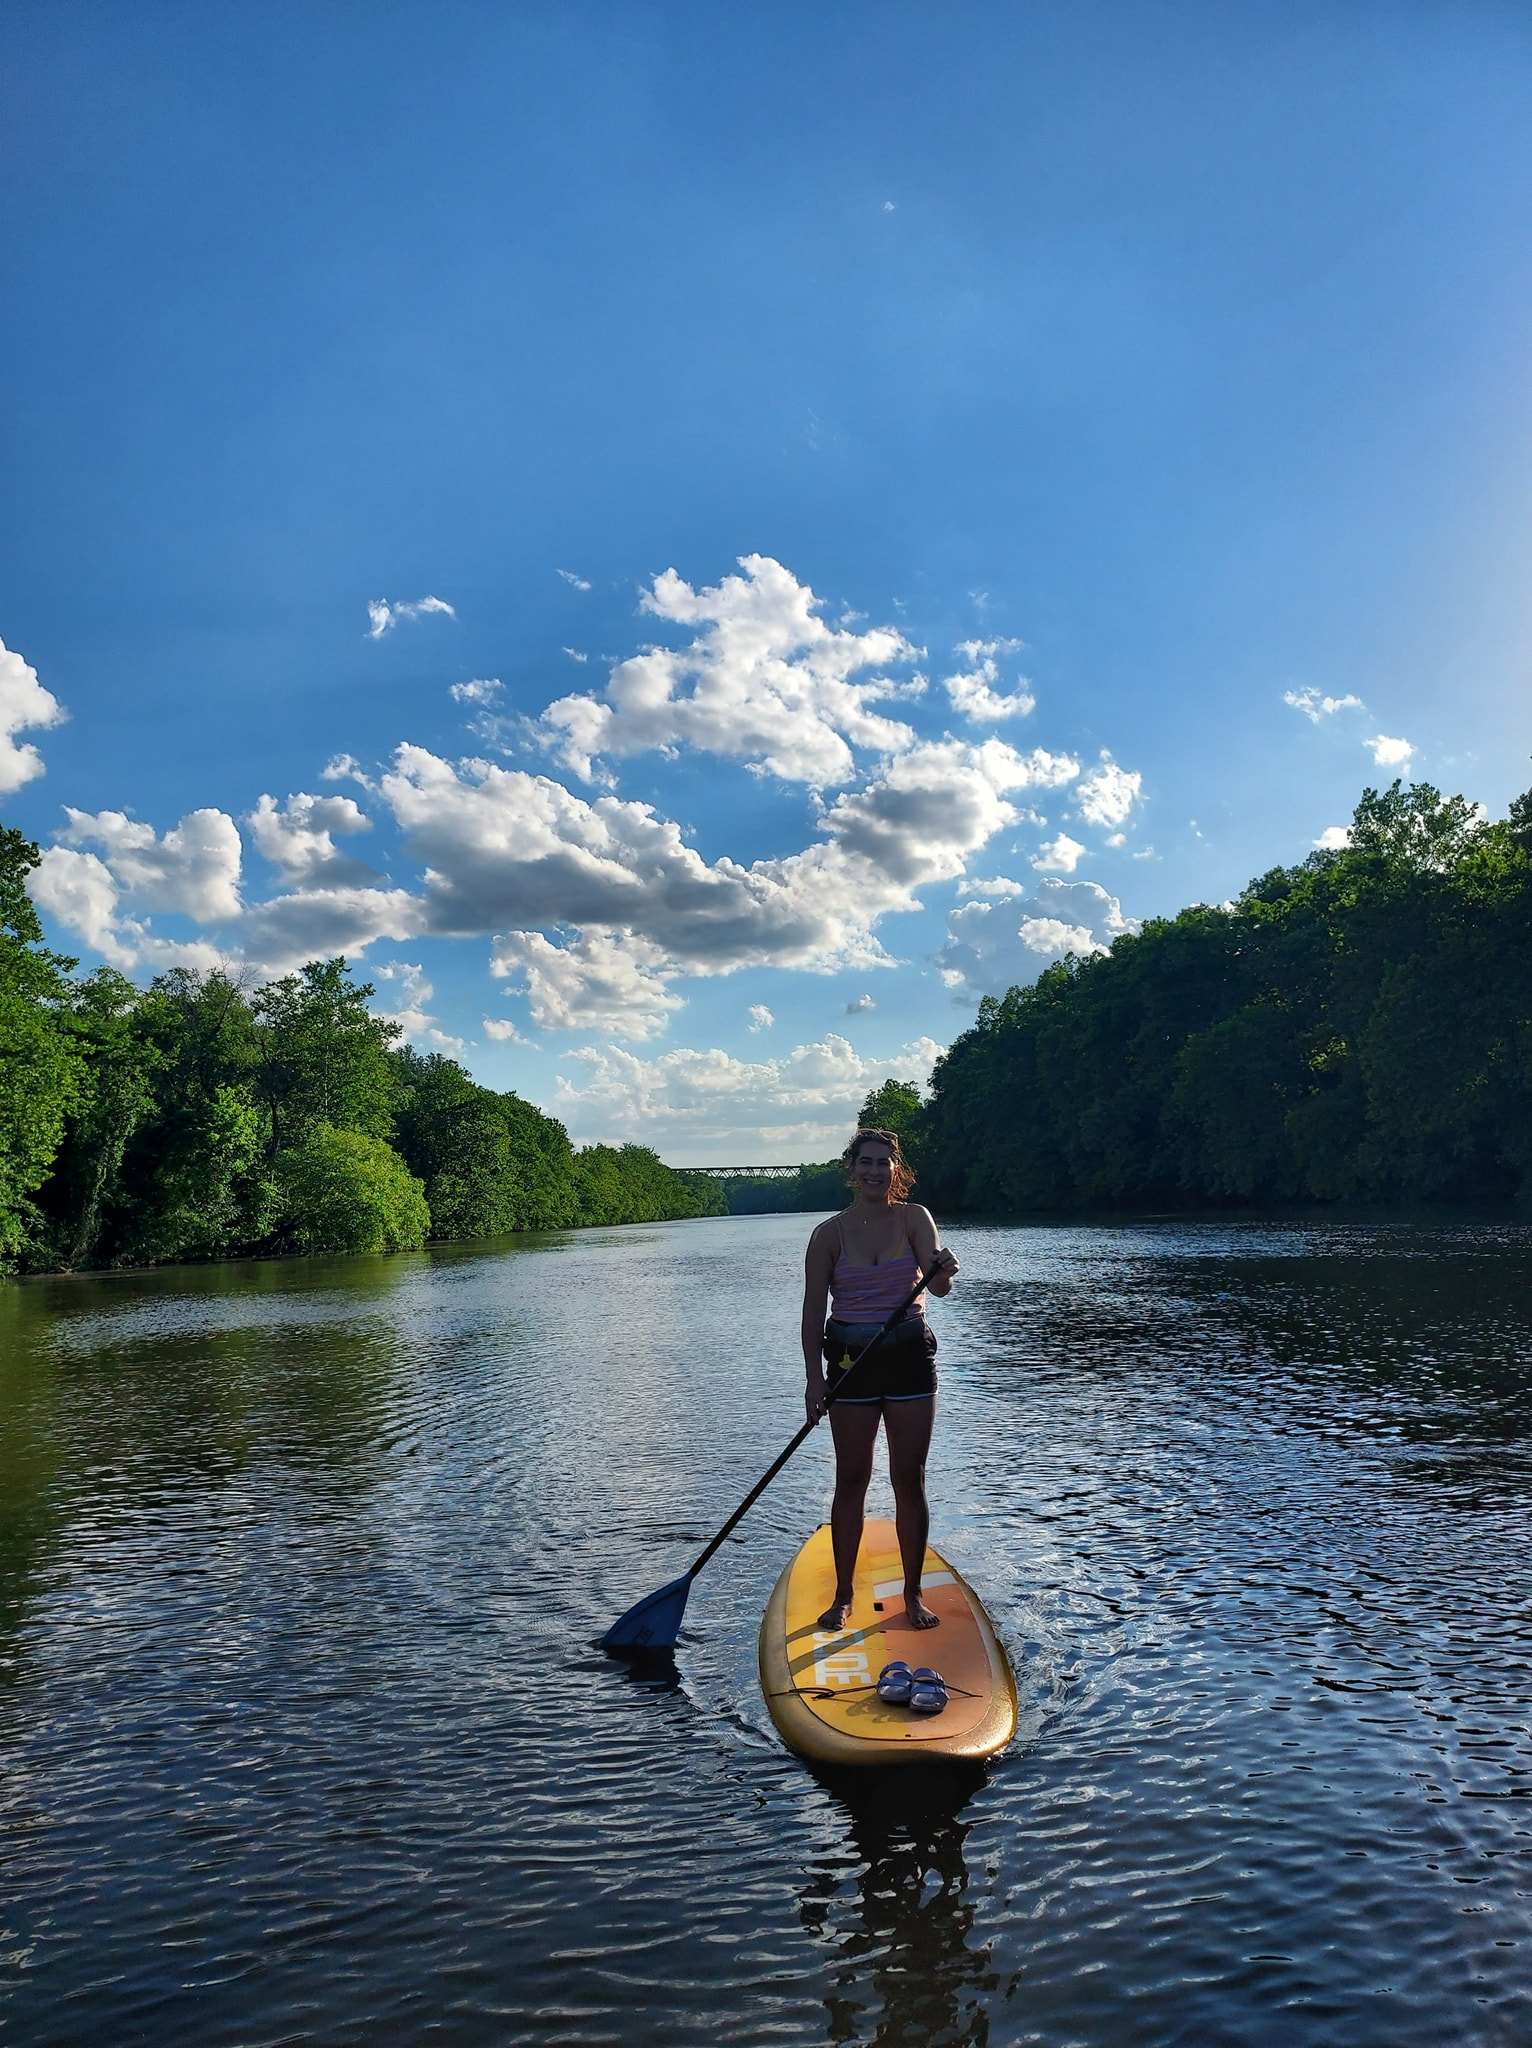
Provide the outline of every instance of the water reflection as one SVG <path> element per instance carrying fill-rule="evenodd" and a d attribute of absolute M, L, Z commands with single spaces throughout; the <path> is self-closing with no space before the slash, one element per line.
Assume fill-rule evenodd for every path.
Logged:
<path fill-rule="evenodd" d="M 45 1557 L 57 1534 L 60 1518 L 56 1481 L 60 1454 L 50 1385 L 29 1386 L 18 1351 L 0 1344 L 0 1672 L 10 1668 L 10 1643 L 24 1616 L 40 1594 Z"/>
<path fill-rule="evenodd" d="M 964 1851 L 973 1820 L 960 1817 L 986 1779 L 982 1767 L 948 1770 L 814 1771 L 844 1817 L 856 1868 L 848 1881 L 843 1852 L 812 1870 L 800 1898 L 804 1929 L 833 1954 L 825 2000 L 828 2042 L 875 2044 L 875 2048 L 918 2043 L 944 2048 L 989 2040 L 984 1997 L 997 1983 L 986 1944 L 973 1942 L 977 1908 Z"/>
<path fill-rule="evenodd" d="M 1242 2048 L 1432 2048 L 1532 2041 L 1526 1866 L 1532 1679 L 1519 1560 L 1532 1500 L 1532 1231 L 1191 1224 L 956 1231 L 965 1284 L 941 1305 L 945 1392 L 933 1474 L 940 1541 L 980 1589 L 1023 1678 L 1024 1748 L 979 1777 L 811 1774 L 777 1742 L 756 1682 L 755 1631 L 772 1583 L 827 1506 L 828 1447 L 806 1447 L 708 1568 L 671 1664 L 626 1674 L 590 1646 L 625 1606 L 682 1570 L 799 1422 L 796 1323 L 803 1219 L 702 1222 L 402 1259 L 110 1276 L 0 1290 L 0 1613 L 12 1616 L 0 1710 L 0 2032 L 40 2046 L 152 2036 L 164 2048 L 294 2038 L 716 2048 L 719 2039 L 781 2043 L 1239 2042 Z"/>

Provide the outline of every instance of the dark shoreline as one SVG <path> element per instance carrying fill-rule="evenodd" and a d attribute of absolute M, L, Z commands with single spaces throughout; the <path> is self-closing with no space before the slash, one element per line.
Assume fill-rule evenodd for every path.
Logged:
<path fill-rule="evenodd" d="M 594 1222 L 468 1238 L 428 1240 L 424 1245 L 391 1251 L 367 1252 L 293 1250 L 245 1253 L 207 1260 L 170 1260 L 153 1264 L 126 1264 L 24 1272 L 0 1272 L 0 1284 L 32 1285 L 41 1282 L 133 1277 L 176 1272 L 213 1272 L 235 1267 L 278 1264 L 286 1266 L 324 1261 L 395 1260 L 424 1257 L 443 1252 L 464 1252 L 495 1245 L 529 1245 L 596 1231 L 642 1229 L 677 1223 L 730 1220 L 726 1215 L 655 1218 L 620 1222 Z"/>

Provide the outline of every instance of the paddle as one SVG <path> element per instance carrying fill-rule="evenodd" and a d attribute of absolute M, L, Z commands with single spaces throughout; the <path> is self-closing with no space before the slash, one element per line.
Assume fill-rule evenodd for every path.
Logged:
<path fill-rule="evenodd" d="M 669 1650 L 675 1645 L 692 1582 L 823 1418 L 815 1417 L 802 1427 L 682 1575 L 629 1608 L 601 1639 L 601 1648 L 613 1653 Z M 846 1384 L 864 1359 L 901 1320 L 927 1284 L 928 1274 L 919 1272 L 915 1286 L 848 1366 L 835 1392 L 828 1397 L 824 1413 L 843 1395 Z"/>

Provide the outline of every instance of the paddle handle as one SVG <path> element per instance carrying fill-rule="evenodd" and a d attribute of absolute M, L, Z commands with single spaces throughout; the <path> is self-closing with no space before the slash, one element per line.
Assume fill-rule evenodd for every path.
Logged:
<path fill-rule="evenodd" d="M 818 1425 L 823 1416 L 816 1416 L 805 1423 L 689 1567 L 686 1577 L 692 1579 L 711 1558 Z M 861 1362 L 904 1316 L 926 1287 L 929 1276 L 917 1269 L 917 1280 L 909 1294 L 889 1316 L 848 1367 L 840 1382 L 841 1390 Z M 839 1396 L 839 1390 L 826 1403 L 825 1414 Z"/>

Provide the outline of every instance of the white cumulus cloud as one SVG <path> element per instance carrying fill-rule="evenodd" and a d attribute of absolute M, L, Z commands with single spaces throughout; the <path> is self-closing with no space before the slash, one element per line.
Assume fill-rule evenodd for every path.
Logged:
<path fill-rule="evenodd" d="M 1339 851 L 1349 847 L 1351 839 L 1350 827 L 1343 825 L 1333 825 L 1324 829 L 1313 843 L 1314 848 L 1318 850 Z"/>
<path fill-rule="evenodd" d="M 592 587 L 591 582 L 566 568 L 559 568 L 556 573 L 568 584 L 580 592 L 589 592 Z"/>
<path fill-rule="evenodd" d="M 671 964 L 662 948 L 630 933 L 589 928 L 557 945 L 539 931 L 516 930 L 496 938 L 491 953 L 491 973 L 499 977 L 521 976 L 535 1023 L 548 1030 L 598 1030 L 634 1040 L 653 1036 L 665 1030 L 671 1012 L 683 1006 L 683 999 L 669 992 L 664 975 Z"/>
<path fill-rule="evenodd" d="M 1017 689 L 1009 695 L 996 689 L 999 678 L 998 655 L 1018 651 L 1023 643 L 1012 639 L 970 640 L 958 644 L 957 651 L 964 656 L 968 668 L 945 678 L 942 683 L 954 708 L 973 722 L 992 723 L 1029 715 L 1036 706 L 1027 678 L 1017 677 Z"/>
<path fill-rule="evenodd" d="M 972 884 L 970 899 L 948 914 L 946 944 L 937 958 L 945 982 L 952 988 L 964 987 L 974 994 L 1001 994 L 1011 986 L 1031 984 L 1043 966 L 1070 953 L 1083 956 L 1108 949 L 1116 938 L 1139 927 L 1122 913 L 1120 901 L 1095 882 L 1045 879 L 1029 894 L 1025 885 L 1002 880 Z"/>
<path fill-rule="evenodd" d="M 698 627 L 695 637 L 680 650 L 653 646 L 615 665 L 604 692 L 562 697 L 545 710 L 539 723 L 544 741 L 566 767 L 586 781 L 593 777 L 593 759 L 686 748 L 741 760 L 784 779 L 822 787 L 848 782 L 855 772 L 853 746 L 888 754 L 913 745 L 913 731 L 869 707 L 911 691 L 880 673 L 856 682 L 859 674 L 913 661 L 918 651 L 892 627 L 856 633 L 824 623 L 813 591 L 772 558 L 752 554 L 740 559 L 744 575 L 727 576 L 715 587 L 696 590 L 671 569 L 657 576 L 642 600 L 644 610 L 668 623 Z"/>
<path fill-rule="evenodd" d="M 1045 843 L 1031 861 L 1033 868 L 1040 872 L 1070 874 L 1086 852 L 1085 846 L 1062 831 L 1054 840 Z"/>
<path fill-rule="evenodd" d="M 319 774 L 321 779 L 329 781 L 352 780 L 370 792 L 375 790 L 375 783 L 353 756 L 348 753 L 341 753 L 331 757 Z"/>
<path fill-rule="evenodd" d="M 131 947 L 118 936 L 120 890 L 106 865 L 93 854 L 55 847 L 44 851 L 27 884 L 35 903 L 115 966 L 122 966 L 126 954 L 131 965 Z"/>
<path fill-rule="evenodd" d="M 628 1138 L 660 1146 L 669 1160 L 729 1164 L 728 1152 L 754 1163 L 785 1163 L 834 1156 L 848 1140 L 859 1108 L 868 1091 L 892 1073 L 924 1083 L 943 1048 L 928 1036 L 909 1043 L 890 1056 L 864 1059 L 840 1034 L 831 1033 L 774 1061 L 743 1061 L 720 1049 L 678 1048 L 647 1060 L 617 1047 L 584 1048 L 568 1056 L 584 1078 L 558 1081 L 558 1109 L 576 1135 Z"/>
<path fill-rule="evenodd" d="M 402 942 L 424 935 L 427 921 L 421 898 L 404 889 L 335 886 L 299 889 L 251 907 L 237 925 L 225 928 L 227 935 L 250 965 L 268 974 L 286 973 L 310 959 L 333 957 L 340 952 L 354 958 L 380 939 Z"/>
<path fill-rule="evenodd" d="M 1380 734 L 1366 740 L 1365 744 L 1371 751 L 1375 765 L 1380 768 L 1407 767 L 1416 751 L 1415 747 L 1407 739 L 1390 737 Z"/>
<path fill-rule="evenodd" d="M 152 827 L 108 808 L 94 815 L 65 806 L 70 824 L 58 837 L 69 846 L 93 845 L 98 847 L 124 897 L 143 910 L 181 912 L 204 925 L 238 917 L 242 908 L 239 891 L 242 851 L 240 836 L 233 819 L 219 809 L 206 808 L 193 811 L 160 838 Z"/>
<path fill-rule="evenodd" d="M 1284 692 L 1283 702 L 1297 710 L 1315 724 L 1345 709 L 1365 709 L 1362 699 L 1352 694 L 1336 697 L 1323 695 L 1312 686 Z"/>
<path fill-rule="evenodd" d="M 1098 950 L 1089 927 L 1068 924 L 1057 918 L 1024 918 L 1019 928 L 1019 937 L 1026 950 L 1047 959 L 1059 958 L 1069 953 L 1086 954 Z"/>
<path fill-rule="evenodd" d="M 33 898 L 71 932 L 121 970 L 244 964 L 264 973 L 284 973 L 310 959 L 358 953 L 380 938 L 406 940 L 421 934 L 427 919 L 422 899 L 406 890 L 356 885 L 346 877 L 371 872 L 337 855 L 330 834 L 367 829 L 367 822 L 348 798 L 316 798 L 300 792 L 282 809 L 267 795 L 251 818 L 252 836 L 291 888 L 248 908 L 240 900 L 241 843 L 234 821 L 217 809 L 192 812 L 164 836 L 119 812 L 85 813 L 65 807 L 71 823 L 32 879 Z M 180 942 L 158 936 L 133 910 L 180 913 L 217 930 L 218 943 Z"/>
<path fill-rule="evenodd" d="M 874 929 L 886 915 L 918 910 L 922 885 L 960 878 L 973 854 L 1019 814 L 1009 797 L 1020 790 L 1063 786 L 1079 775 L 1077 761 L 1039 749 L 1022 755 L 996 739 L 972 744 L 950 740 L 913 746 L 819 811 L 819 841 L 796 853 L 746 865 L 726 857 L 710 863 L 686 843 L 678 825 L 640 802 L 578 796 L 554 780 L 480 761 L 452 764 L 420 748 L 402 747 L 378 788 L 426 869 L 423 891 L 367 885 L 335 849 L 335 834 L 359 830 L 366 821 L 351 799 L 298 794 L 281 807 L 269 795 L 251 815 L 251 832 L 289 887 L 243 911 L 239 899 L 240 838 L 232 820 L 218 811 L 193 812 L 164 837 L 117 812 L 71 813 L 70 842 L 99 848 L 116 892 L 139 908 L 178 910 L 221 927 L 223 944 L 268 973 L 340 951 L 355 955 L 379 939 L 524 933 L 516 960 L 537 1014 L 559 1027 L 654 1031 L 675 1003 L 669 980 L 760 965 L 821 971 L 888 964 Z"/>
<path fill-rule="evenodd" d="M 380 600 L 369 601 L 367 608 L 369 622 L 368 637 L 379 639 L 401 621 L 436 614 L 456 618 L 455 608 L 452 604 L 438 597 L 429 595 L 418 600 L 395 602 Z"/>
<path fill-rule="evenodd" d="M 226 964 L 218 948 L 205 941 L 180 942 L 161 938 L 146 923 L 127 914 L 122 905 L 122 892 L 109 867 L 94 854 L 56 845 L 45 850 L 27 885 L 34 902 L 113 966 L 126 973 L 143 966 L 157 972 L 179 966 L 207 970 Z"/>
<path fill-rule="evenodd" d="M 9 794 L 45 773 L 45 765 L 39 750 L 29 742 L 16 743 L 15 735 L 21 731 L 50 729 L 66 722 L 67 713 L 55 697 L 40 682 L 34 668 L 0 640 L 0 795 Z"/>
<path fill-rule="evenodd" d="M 815 824 L 807 845 L 766 859 L 705 858 L 657 806 L 483 759 L 450 761 L 414 744 L 399 746 L 387 771 L 369 773 L 348 753 L 327 763 L 325 781 L 349 780 L 386 806 L 420 878 L 397 888 L 352 854 L 345 842 L 373 826 L 352 796 L 263 793 L 244 821 L 255 849 L 276 871 L 275 895 L 243 901 L 240 830 L 222 810 L 193 810 L 163 835 L 119 811 L 75 812 L 39 877 L 39 901 L 97 951 L 125 967 L 217 958 L 276 974 L 310 959 L 445 936 L 489 941 L 491 971 L 524 995 L 539 1027 L 637 1040 L 665 1032 L 684 1001 L 678 983 L 754 966 L 821 973 L 885 968 L 884 920 L 921 910 L 923 890 L 954 881 L 974 889 L 986 915 L 1012 903 L 1008 943 L 1035 958 L 1100 937 L 1098 921 L 1017 883 L 968 884 L 968 869 L 999 832 L 1049 826 L 1022 798 L 1073 789 L 1078 816 L 1099 827 L 1122 821 L 1140 795 L 1140 779 L 1105 755 L 1086 773 L 1071 754 L 1013 748 L 996 737 L 925 740 L 884 709 L 926 687 L 907 672 L 922 652 L 898 631 L 842 610 L 830 621 L 812 590 L 769 556 L 750 555 L 715 587 L 691 586 L 669 570 L 644 593 L 643 607 L 680 645 L 646 649 L 614 667 L 606 688 L 558 700 L 539 721 L 542 740 L 587 774 L 627 755 L 693 749 L 808 786 Z M 959 643 L 968 667 L 947 694 L 974 717 L 1019 716 L 1022 705 L 999 691 L 1001 661 L 1017 644 L 992 638 Z M 398 1015 L 423 1043 L 436 1043 L 423 970 L 406 958 L 386 962 Z M 498 680 L 479 676 L 451 690 L 489 746 Z M 375 638 L 407 619 L 454 611 L 443 599 L 374 605 Z M 189 948 L 159 936 L 144 920 L 160 912 L 182 913 L 210 929 Z M 1072 873 L 1085 849 L 1062 831 L 1034 861 L 1042 872 Z M 765 1003 L 748 1010 L 753 1033 L 775 1022 Z M 502 1041 L 515 1028 L 502 1018 L 485 1035 Z M 858 1017 L 874 1007 L 869 993 L 847 1010 Z"/>
<path fill-rule="evenodd" d="M 655 946 L 652 970 L 716 975 L 752 964 L 818 969 L 885 962 L 872 928 L 887 914 L 918 909 L 917 887 L 962 875 L 969 856 L 1016 816 L 1007 793 L 1034 786 L 1058 786 L 1079 774 L 1076 761 L 1037 750 L 1022 756 L 995 739 L 973 746 L 951 740 L 913 747 L 861 790 L 843 793 L 821 813 L 822 843 L 785 857 L 744 865 L 725 857 L 710 864 L 685 843 L 679 827 L 649 806 L 607 795 L 588 801 L 552 780 L 480 761 L 454 765 L 418 747 L 401 747 L 381 789 L 426 868 L 429 928 L 455 936 L 539 927 L 629 933 Z"/>
<path fill-rule="evenodd" d="M 362 883 L 375 879 L 375 872 L 363 862 L 348 859 L 337 851 L 332 834 L 352 835 L 370 831 L 373 826 L 351 797 L 319 796 L 301 792 L 289 796 L 283 807 L 269 794 L 263 794 L 246 820 L 259 853 L 278 870 L 285 884 L 334 887 Z"/>
<path fill-rule="evenodd" d="M 1125 770 L 1116 763 L 1109 752 L 1103 749 L 1099 765 L 1085 774 L 1079 784 L 1076 797 L 1077 814 L 1088 824 L 1112 832 L 1125 823 L 1141 793 L 1143 776 L 1138 772 Z"/>

